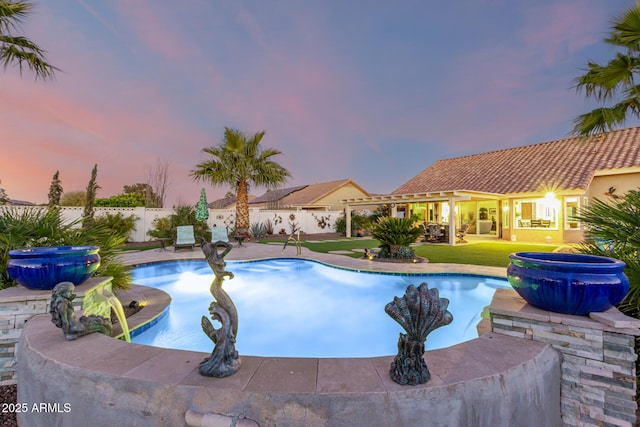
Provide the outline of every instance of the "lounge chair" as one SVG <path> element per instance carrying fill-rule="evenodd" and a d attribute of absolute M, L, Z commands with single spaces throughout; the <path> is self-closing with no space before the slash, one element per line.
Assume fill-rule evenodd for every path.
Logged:
<path fill-rule="evenodd" d="M 186 226 L 176 226 L 176 232 L 177 236 L 174 245 L 174 251 L 178 249 L 187 248 L 193 250 L 195 243 L 194 228 L 191 224 Z"/>
<path fill-rule="evenodd" d="M 211 241 L 213 242 L 220 241 L 225 242 L 229 242 L 227 231 L 225 227 L 214 226 L 211 230 Z"/>

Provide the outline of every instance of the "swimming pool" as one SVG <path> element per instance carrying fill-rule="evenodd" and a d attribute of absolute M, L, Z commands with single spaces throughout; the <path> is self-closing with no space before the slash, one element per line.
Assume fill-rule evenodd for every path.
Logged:
<path fill-rule="evenodd" d="M 239 324 L 236 348 L 241 355 L 276 357 L 371 357 L 397 354 L 397 340 L 402 328 L 384 312 L 384 306 L 396 296 L 401 297 L 409 284 L 428 283 L 430 288 L 439 288 L 440 296 L 450 299 L 449 310 L 454 316 L 453 322 L 431 333 L 426 342 L 426 349 L 444 348 L 477 337 L 476 326 L 483 308 L 490 303 L 495 289 L 510 287 L 506 279 L 456 274 L 408 275 L 362 272 L 333 267 L 314 261 L 284 258 L 258 261 L 228 261 L 226 270 L 234 273 L 234 279 L 226 280 L 223 287 L 237 306 Z M 133 333 L 132 342 L 160 347 L 207 352 L 211 352 L 213 344 L 200 328 L 201 316 L 209 316 L 208 306 L 213 300 L 209 287 L 214 276 L 207 262 L 202 260 L 160 262 L 136 267 L 132 270 L 134 283 L 161 289 L 172 296 L 169 312 L 152 327 L 138 334 Z"/>

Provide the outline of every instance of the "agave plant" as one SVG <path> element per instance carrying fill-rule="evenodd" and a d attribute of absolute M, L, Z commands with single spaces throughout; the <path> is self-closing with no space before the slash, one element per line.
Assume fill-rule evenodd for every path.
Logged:
<path fill-rule="evenodd" d="M 262 223 L 257 222 L 251 224 L 250 231 L 251 236 L 252 236 L 257 239 L 264 238 L 267 234 L 267 227 L 266 225 Z"/>

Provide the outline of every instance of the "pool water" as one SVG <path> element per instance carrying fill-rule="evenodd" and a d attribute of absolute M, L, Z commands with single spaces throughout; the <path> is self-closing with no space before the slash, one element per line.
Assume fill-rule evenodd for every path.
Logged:
<path fill-rule="evenodd" d="M 385 313 L 384 306 L 396 296 L 402 297 L 408 285 L 427 282 L 430 288 L 438 288 L 441 296 L 450 300 L 448 309 L 453 315 L 453 322 L 432 332 L 426 340 L 426 349 L 444 348 L 477 337 L 476 326 L 481 319 L 481 312 L 490 302 L 496 288 L 509 288 L 506 279 L 478 276 L 442 274 L 420 275 L 406 275 L 360 272 L 332 267 L 313 261 L 294 259 L 278 259 L 246 262 L 227 261 L 226 270 L 234 273 L 235 278 L 225 280 L 223 288 L 231 297 L 238 311 L 239 323 L 236 348 L 241 355 L 276 357 L 369 357 L 397 354 L 398 334 L 405 330 Z M 134 283 L 161 289 L 172 296 L 169 312 L 152 327 L 132 337 L 132 342 L 155 346 L 211 353 L 214 345 L 201 329 L 201 316 L 210 317 L 208 307 L 214 299 L 209 290 L 214 274 L 205 260 L 163 262 L 139 266 L 132 270 Z"/>

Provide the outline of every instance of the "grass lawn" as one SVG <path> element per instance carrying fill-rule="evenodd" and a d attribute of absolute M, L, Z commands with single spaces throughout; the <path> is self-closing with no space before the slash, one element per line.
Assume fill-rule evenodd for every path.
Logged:
<path fill-rule="evenodd" d="M 517 243 L 502 241 L 498 242 L 483 242 L 459 244 L 454 246 L 427 243 L 413 247 L 417 255 L 428 259 L 433 263 L 454 263 L 503 267 L 509 266 L 509 254 L 516 252 L 532 251 L 543 252 L 550 252 L 557 248 L 557 245 Z M 301 242 L 301 245 L 313 251 L 324 253 L 343 250 L 348 251 L 355 249 L 374 248 L 379 247 L 379 241 L 372 239 L 359 239 L 342 239 L 338 241 Z M 358 253 L 355 252 L 344 256 L 358 257 L 362 256 L 362 252 Z"/>
<path fill-rule="evenodd" d="M 428 259 L 433 263 L 456 263 L 478 265 L 501 267 L 508 267 L 510 262 L 509 255 L 514 252 L 524 252 L 528 251 L 543 252 L 551 252 L 558 247 L 554 245 L 540 244 L 512 243 L 510 242 L 477 242 L 479 243 L 462 244 L 454 246 L 426 244 L 414 248 L 417 255 Z"/>

